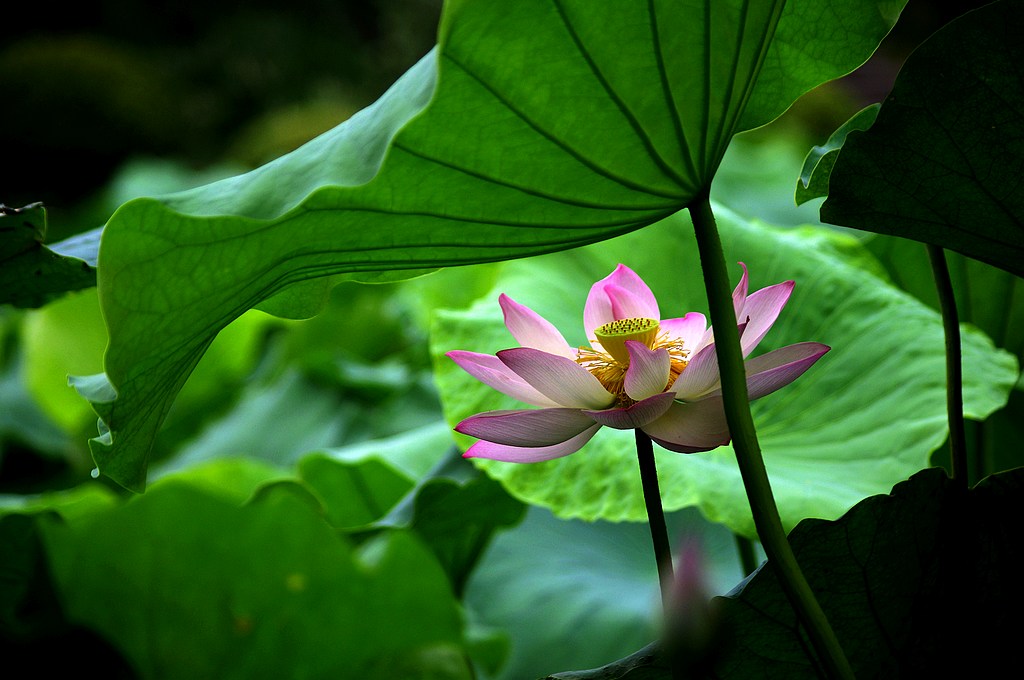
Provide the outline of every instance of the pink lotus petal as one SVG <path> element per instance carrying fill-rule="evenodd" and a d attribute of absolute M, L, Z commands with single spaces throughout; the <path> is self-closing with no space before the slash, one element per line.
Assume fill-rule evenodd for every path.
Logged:
<path fill-rule="evenodd" d="M 598 423 L 617 429 L 635 429 L 643 426 L 661 417 L 672 406 L 675 396 L 667 391 L 650 397 L 626 408 L 616 408 L 600 410 L 585 410 L 582 412 Z"/>
<path fill-rule="evenodd" d="M 756 357 L 745 362 L 747 374 L 748 398 L 753 400 L 771 393 L 791 383 L 807 370 L 831 348 L 824 344 L 813 342 L 803 342 L 778 349 Z"/>
<path fill-rule="evenodd" d="M 749 283 L 747 266 L 742 261 L 738 263 L 743 268 L 743 273 L 740 281 L 735 288 L 732 295 L 734 308 L 734 312 L 738 320 L 742 322 L 741 312 L 745 301 L 747 297 Z"/>
<path fill-rule="evenodd" d="M 700 348 L 699 344 L 707 329 L 707 323 L 705 315 L 698 312 L 691 312 L 680 318 L 660 320 L 660 330 L 668 335 L 672 339 L 683 344 L 683 347 L 691 352 L 691 358 Z"/>
<path fill-rule="evenodd" d="M 530 348 L 515 348 L 497 352 L 498 358 L 516 374 L 543 395 L 564 407 L 599 409 L 606 408 L 613 403 L 614 398 L 591 373 L 571 359 Z"/>
<path fill-rule="evenodd" d="M 792 292 L 795 285 L 793 281 L 787 281 L 782 283 L 767 287 L 756 291 L 747 298 L 737 318 L 739 323 L 748 323 L 741 343 L 744 358 L 748 355 L 763 338 L 771 327 L 786 304 Z"/>
<path fill-rule="evenodd" d="M 520 447 L 504 445 L 486 441 L 479 441 L 474 444 L 463 454 L 463 458 L 483 458 L 507 462 L 524 463 L 530 463 L 544 461 L 566 456 L 576 452 L 586 444 L 600 428 L 600 424 L 594 423 L 592 427 L 582 432 L 571 439 L 556 445 L 544 447 Z"/>
<path fill-rule="evenodd" d="M 630 362 L 624 377 L 624 388 L 627 395 L 632 399 L 639 402 L 651 396 L 664 392 L 670 375 L 671 360 L 667 349 L 663 348 L 652 350 L 642 343 L 637 341 L 626 341 L 625 345 L 629 354 Z"/>
<path fill-rule="evenodd" d="M 714 331 L 712 326 L 709 326 L 696 347 L 692 351 L 698 351 L 711 344 L 714 343 Z"/>
<path fill-rule="evenodd" d="M 630 311 L 640 312 L 635 315 L 641 318 L 661 319 L 656 298 L 643 280 L 635 272 L 620 263 L 610 275 L 593 284 L 587 298 L 584 309 L 584 326 L 588 340 L 594 338 L 594 329 L 619 318 L 631 318 L 630 316 L 616 317 L 613 308 L 613 302 L 606 287 L 610 286 L 628 292 L 632 300 L 629 304 Z M 625 295 L 620 292 L 616 294 L 620 304 L 625 305 Z"/>
<path fill-rule="evenodd" d="M 712 397 L 700 401 L 684 403 L 676 401 L 662 417 L 642 427 L 643 431 L 662 447 L 675 452 L 688 453 L 711 450 L 728 443 L 730 437 L 721 398 Z"/>
<path fill-rule="evenodd" d="M 584 311 L 584 329 L 588 340 L 593 347 L 595 343 L 595 330 L 605 324 L 615 320 L 610 300 L 604 292 L 603 288 L 598 288 L 596 283 L 588 296 Z"/>
<path fill-rule="evenodd" d="M 479 381 L 521 402 L 542 407 L 556 407 L 560 405 L 535 389 L 503 363 L 496 356 L 460 350 L 453 350 L 445 354 L 460 367 Z"/>
<path fill-rule="evenodd" d="M 697 345 L 696 350 L 691 349 L 691 358 L 695 356 L 695 353 L 714 343 L 715 339 L 714 331 L 713 327 L 709 327 Z M 744 322 L 737 325 L 738 332 L 741 342 L 741 348 L 742 346 L 742 341 L 748 324 Z"/>
<path fill-rule="evenodd" d="M 691 356 L 690 361 L 671 387 L 671 391 L 675 393 L 678 399 L 687 400 L 695 400 L 706 395 L 719 387 L 720 377 L 715 344 L 709 344 L 695 354 Z"/>
<path fill-rule="evenodd" d="M 652 311 L 657 312 L 656 305 L 653 311 L 650 304 L 636 295 L 631 291 L 625 288 L 611 284 L 607 284 L 604 289 L 611 302 L 613 319 L 648 318 L 658 319 L 660 317 L 651 315 Z"/>
<path fill-rule="evenodd" d="M 521 447 L 547 447 L 567 441 L 593 426 L 594 421 L 577 409 L 561 408 L 548 409 L 492 411 L 471 416 L 458 424 L 454 429 L 458 432 L 499 444 Z"/>
<path fill-rule="evenodd" d="M 548 321 L 528 307 L 518 303 L 505 294 L 500 294 L 499 303 L 503 312 L 505 324 L 508 330 L 521 346 L 530 347 L 554 354 L 572 359 L 575 355 L 575 351 L 571 348 L 560 332 Z"/>

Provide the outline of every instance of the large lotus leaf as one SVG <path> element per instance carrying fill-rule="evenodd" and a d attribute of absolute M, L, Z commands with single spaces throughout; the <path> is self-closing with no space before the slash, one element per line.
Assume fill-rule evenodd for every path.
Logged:
<path fill-rule="evenodd" d="M 759 349 L 770 349 L 806 340 L 829 344 L 833 349 L 795 383 L 752 404 L 767 467 L 786 527 L 806 517 L 836 517 L 865 496 L 884 492 L 928 463 L 930 453 L 946 439 L 944 339 L 939 314 L 858 266 L 869 256 L 853 238 L 820 228 L 782 229 L 745 222 L 719 208 L 719 222 L 729 262 L 745 261 L 750 270 L 752 290 L 789 279 L 797 281 L 792 299 Z M 652 286 L 666 318 L 707 309 L 691 225 L 679 215 L 644 231 L 575 251 L 504 264 L 499 287 L 468 310 L 438 312 L 431 333 L 438 383 L 450 424 L 481 411 L 517 407 L 514 401 L 475 381 L 442 354 L 455 348 L 490 353 L 516 344 L 503 326 L 496 296 L 504 291 L 552 321 L 572 344 L 585 345 L 581 313 L 589 287 L 621 262 L 633 268 Z M 518 498 L 552 508 L 559 516 L 643 521 L 645 514 L 632 434 L 605 428 L 578 454 L 534 465 L 479 461 Z M 755 535 L 733 451 L 727 446 L 712 452 L 687 455 L 656 451 L 666 509 L 698 505 L 710 519 L 725 523 L 741 534 Z M 972 327 L 963 327 L 965 409 L 970 417 L 981 419 L 1004 405 L 1017 376 L 1017 361 Z M 459 435 L 463 447 L 473 440 Z"/>
<path fill-rule="evenodd" d="M 444 266 L 506 259 L 570 248 L 638 229 L 678 210 L 706 189 L 734 132 L 767 122 L 809 88 L 849 71 L 869 56 L 895 19 L 900 1 L 863 2 L 834 14 L 825 0 L 693 3 L 680 0 L 597 4 L 586 0 L 525 0 L 513 3 L 458 1 L 446 5 L 438 47 L 404 75 L 377 103 L 298 150 L 248 174 L 161 199 L 141 199 L 124 204 L 107 223 L 99 254 L 99 289 L 111 339 L 104 368 L 110 384 L 80 383 L 105 423 L 91 450 L 100 470 L 131 489 L 142 489 L 152 440 L 169 405 L 215 333 L 254 305 L 281 315 L 310 316 L 323 303 L 332 275 L 384 280 Z"/>
<path fill-rule="evenodd" d="M 1024 27 L 1024 7 L 1018 2 L 998 2 L 962 16 L 936 33 L 907 60 L 870 131 L 850 134 L 830 173 L 828 196 L 820 211 L 823 221 L 939 245 L 995 265 L 1019 276 L 1024 275 L 1024 186 L 1019 179 L 1024 173 L 1024 140 L 1019 133 L 1024 123 L 1024 78 L 1018 66 L 1024 61 L 1024 45 L 1019 37 Z"/>
<path fill-rule="evenodd" d="M 445 574 L 427 548 L 410 533 L 388 532 L 356 550 L 295 493 L 270 493 L 243 507 L 178 481 L 154 486 L 151 493 L 82 523 L 44 523 L 44 539 L 53 575 L 70 621 L 87 625 L 115 644 L 144 678 L 251 677 L 469 678 L 463 655 L 461 618 Z"/>

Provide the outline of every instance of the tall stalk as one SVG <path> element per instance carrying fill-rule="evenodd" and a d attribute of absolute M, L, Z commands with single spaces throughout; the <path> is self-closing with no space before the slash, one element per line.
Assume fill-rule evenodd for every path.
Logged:
<path fill-rule="evenodd" d="M 786 536 L 772 492 L 750 412 L 745 371 L 725 258 L 708 196 L 706 191 L 691 202 L 689 209 L 695 232 L 703 272 L 721 377 L 723 402 L 734 449 L 759 538 L 766 555 L 829 677 L 834 678 L 854 678 L 853 671 L 824 613 L 804 577 Z"/>
<path fill-rule="evenodd" d="M 673 580 L 673 567 L 671 551 L 663 509 L 654 457 L 652 440 L 641 430 L 636 428 L 635 433 L 637 454 L 644 497 L 661 588 L 663 607 L 667 615 L 671 606 L 671 591 Z"/>
<path fill-rule="evenodd" d="M 959 327 L 959 319 L 956 302 L 944 249 L 929 243 L 927 248 L 942 314 L 945 340 L 947 387 L 947 414 L 949 425 L 949 430 L 952 478 L 955 485 L 963 491 L 967 491 L 969 474 L 965 427 L 963 411 L 961 341 Z"/>

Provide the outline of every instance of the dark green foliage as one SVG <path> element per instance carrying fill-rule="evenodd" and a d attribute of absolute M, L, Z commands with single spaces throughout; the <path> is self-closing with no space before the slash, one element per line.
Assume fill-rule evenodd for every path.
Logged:
<path fill-rule="evenodd" d="M 1024 471 L 1017 470 L 992 476 L 963 496 L 939 468 L 922 471 L 886 495 L 867 498 L 837 521 L 805 520 L 789 536 L 798 559 L 860 678 L 907 678 L 936 677 L 949 673 L 996 677 L 1016 662 L 1016 620 L 1024 603 L 1024 586 L 1016 574 L 1024 549 L 1020 542 L 1024 526 L 1018 500 L 1024 489 Z M 818 678 L 821 671 L 769 564 L 765 564 L 731 595 L 712 600 L 727 638 L 709 677 L 754 680 L 761 678 Z M 651 647 L 604 669 L 550 676 L 562 680 L 647 680 L 672 678 L 658 647 Z"/>
<path fill-rule="evenodd" d="M 94 286 L 96 278 L 95 262 L 91 265 L 77 258 L 60 255 L 43 244 L 46 232 L 46 212 L 42 204 L 32 204 L 19 208 L 13 208 L 0 204 L 0 304 L 7 304 L 23 308 L 39 307 L 68 292 Z"/>
<path fill-rule="evenodd" d="M 820 211 L 823 221 L 935 244 L 1000 267 L 1018 276 L 1024 275 L 1024 185 L 1019 181 L 1024 172 L 1024 78 L 1018 67 L 1024 60 L 1024 46 L 1019 37 L 1024 27 L 1024 4 L 1007 0 L 970 12 L 945 27 L 922 45 L 907 61 L 869 132 L 850 134 L 832 170 L 827 198 Z"/>

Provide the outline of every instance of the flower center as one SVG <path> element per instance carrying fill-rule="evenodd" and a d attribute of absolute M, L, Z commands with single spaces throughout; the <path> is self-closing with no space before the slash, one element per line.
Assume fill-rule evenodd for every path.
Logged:
<path fill-rule="evenodd" d="M 659 323 L 656 319 L 642 318 L 630 318 L 613 321 L 603 325 L 595 330 L 596 338 L 611 357 L 625 366 L 629 366 L 629 354 L 625 343 L 631 340 L 640 342 L 651 349 L 659 331 Z"/>
<path fill-rule="evenodd" d="M 606 389 L 617 397 L 615 407 L 625 408 L 636 402 L 625 393 L 624 380 L 629 364 L 629 356 L 624 342 L 633 339 L 652 349 L 666 348 L 670 358 L 670 369 L 665 390 L 669 389 L 687 365 L 690 352 L 683 345 L 681 341 L 669 337 L 667 333 L 660 332 L 658 320 L 639 318 L 632 318 L 614 321 L 595 330 L 595 335 L 604 351 L 587 348 L 578 348 L 576 361 L 594 375 Z"/>

